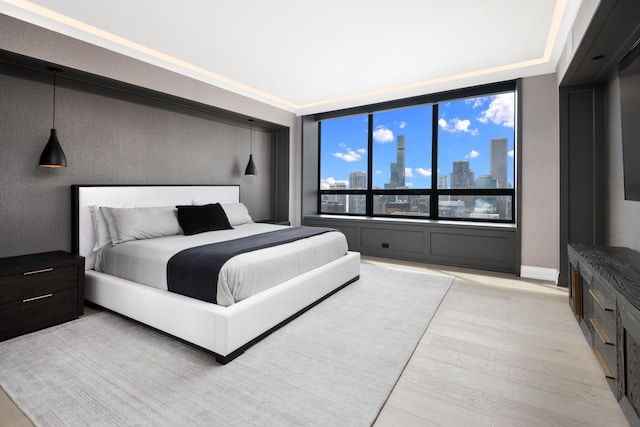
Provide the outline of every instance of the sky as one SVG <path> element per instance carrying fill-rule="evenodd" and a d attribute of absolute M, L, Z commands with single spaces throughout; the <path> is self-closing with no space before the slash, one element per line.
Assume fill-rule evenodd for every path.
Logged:
<path fill-rule="evenodd" d="M 446 174 L 448 186 L 454 161 L 467 160 L 476 177 L 490 174 L 490 140 L 494 138 L 508 138 L 508 180 L 513 186 L 514 180 L 513 163 L 514 149 L 514 92 L 440 103 L 437 122 L 439 146 L 438 171 L 440 175 Z M 432 165 L 431 160 L 432 116 L 432 104 L 374 113 L 373 120 L 373 181 L 374 187 L 384 188 L 384 184 L 390 182 L 390 163 L 396 161 L 396 143 L 398 135 L 404 135 L 406 144 L 405 183 L 410 189 L 431 188 Z M 348 187 L 349 172 L 367 172 L 367 140 L 368 118 L 366 114 L 357 116 L 326 120 L 321 123 L 321 189 L 327 189 L 336 181 L 345 181 Z"/>

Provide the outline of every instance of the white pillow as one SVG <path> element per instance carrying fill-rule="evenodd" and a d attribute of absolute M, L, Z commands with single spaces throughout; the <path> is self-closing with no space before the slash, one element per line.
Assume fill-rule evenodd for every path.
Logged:
<path fill-rule="evenodd" d="M 117 240 L 117 232 L 115 226 L 114 220 L 111 214 L 110 208 L 103 206 L 99 208 L 101 213 L 102 213 L 108 228 L 109 234 L 112 244 L 114 240 Z"/>
<path fill-rule="evenodd" d="M 101 272 L 102 253 L 104 248 L 109 245 L 112 245 L 112 240 L 107 221 L 103 213 L 99 206 L 93 205 L 89 207 L 92 217 L 95 240 L 95 243 L 93 249 L 95 259 L 94 262 L 94 270 Z"/>
<path fill-rule="evenodd" d="M 132 240 L 146 239 L 165 236 L 181 234 L 181 229 L 178 222 L 177 215 L 177 208 L 174 206 L 166 207 L 142 207 L 124 208 L 102 207 L 103 212 L 109 228 L 113 244 L 117 244 Z"/>
<path fill-rule="evenodd" d="M 232 203 L 228 204 L 222 204 L 222 206 L 228 219 L 231 226 L 233 227 L 239 225 L 248 223 L 252 223 L 253 221 L 246 207 L 243 203 Z"/>
<path fill-rule="evenodd" d="M 101 211 L 99 206 L 93 205 L 89 207 L 92 218 L 95 242 L 94 246 L 92 250 L 96 252 L 101 249 L 105 246 L 112 243 L 112 241 L 107 222 L 104 216 Z"/>

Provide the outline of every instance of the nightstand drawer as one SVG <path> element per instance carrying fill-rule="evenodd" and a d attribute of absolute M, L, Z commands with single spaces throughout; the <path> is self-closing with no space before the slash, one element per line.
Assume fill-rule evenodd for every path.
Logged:
<path fill-rule="evenodd" d="M 58 291 L 48 294 L 41 295 L 37 298 L 11 302 L 0 305 L 0 340 L 2 340 L 37 330 L 44 327 L 76 318 L 77 318 L 77 293 L 76 289 L 67 289 L 69 290 Z"/>
<path fill-rule="evenodd" d="M 0 258 L 0 341 L 77 318 L 84 311 L 84 258 L 63 251 L 48 252 L 4 258 Z"/>
<path fill-rule="evenodd" d="M 23 300 L 35 298 L 67 289 L 75 289 L 78 273 L 78 265 L 69 265 L 58 267 L 46 267 L 35 270 L 27 271 L 23 273 L 0 277 L 0 304 L 12 302 L 22 302 Z"/>

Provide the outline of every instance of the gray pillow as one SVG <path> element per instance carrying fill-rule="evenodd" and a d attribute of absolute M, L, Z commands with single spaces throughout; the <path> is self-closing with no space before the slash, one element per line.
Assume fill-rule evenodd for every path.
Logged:
<path fill-rule="evenodd" d="M 125 208 L 101 207 L 108 224 L 113 244 L 119 244 L 127 241 L 153 238 L 165 236 L 181 234 L 181 230 L 177 218 L 177 209 L 173 206 L 165 207 L 139 207 Z"/>
<path fill-rule="evenodd" d="M 224 210 L 231 226 L 235 226 L 248 223 L 252 223 L 253 221 L 246 207 L 243 203 L 230 203 L 221 205 Z"/>

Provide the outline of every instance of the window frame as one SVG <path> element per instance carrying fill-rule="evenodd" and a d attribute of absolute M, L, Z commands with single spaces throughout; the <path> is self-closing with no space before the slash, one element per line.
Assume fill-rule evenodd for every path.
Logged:
<path fill-rule="evenodd" d="M 334 215 L 358 217 L 412 219 L 431 221 L 453 221 L 492 224 L 517 224 L 519 206 L 517 195 L 519 176 L 519 131 L 519 85 L 517 80 L 502 82 L 427 95 L 318 114 L 314 117 L 318 125 L 318 140 L 317 213 L 323 215 Z M 431 160 L 432 170 L 438 171 L 438 124 L 439 104 L 463 99 L 500 94 L 501 93 L 514 92 L 514 148 L 516 152 L 513 159 L 514 171 L 514 182 L 512 188 L 437 189 L 438 173 L 431 173 L 431 188 L 417 189 L 374 189 L 372 172 L 373 164 L 373 114 L 387 110 L 414 107 L 427 104 L 432 104 L 432 156 Z M 366 114 L 368 118 L 367 189 L 324 190 L 320 188 L 322 148 L 322 121 Z M 511 219 L 498 219 L 439 216 L 439 200 L 440 196 L 506 196 L 511 198 Z M 390 195 L 429 196 L 429 216 L 417 215 L 374 214 L 373 199 L 377 195 Z M 353 195 L 366 195 L 366 213 L 334 212 L 322 212 L 323 195 Z"/>

